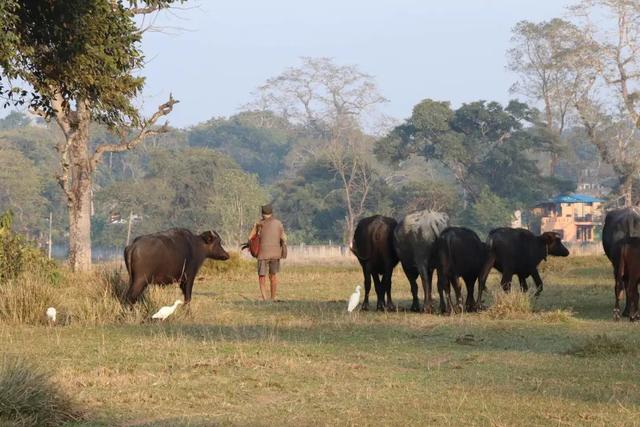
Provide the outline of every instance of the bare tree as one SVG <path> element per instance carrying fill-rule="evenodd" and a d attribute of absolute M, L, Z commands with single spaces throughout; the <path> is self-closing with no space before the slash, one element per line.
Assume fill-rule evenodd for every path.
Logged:
<path fill-rule="evenodd" d="M 378 105 L 386 101 L 379 93 L 373 78 L 351 65 L 344 66 L 336 65 L 330 58 L 302 58 L 302 66 L 286 69 L 282 74 L 270 79 L 258 89 L 252 108 L 268 109 L 284 117 L 294 124 L 303 126 L 322 142 L 318 144 L 309 144 L 308 155 L 326 158 L 334 171 L 344 193 L 346 214 L 345 223 L 346 242 L 352 238 L 356 223 L 366 210 L 366 205 L 372 180 L 371 149 L 371 141 L 363 132 L 364 123 Z"/>
<path fill-rule="evenodd" d="M 640 172 L 640 161 L 638 157 L 640 150 L 640 140 L 634 127 L 640 127 L 640 109 L 637 104 L 640 97 L 638 90 L 640 82 L 640 3 L 634 0 L 583 0 L 580 4 L 571 9 L 574 17 L 581 25 L 580 37 L 587 39 L 591 49 L 582 51 L 582 56 L 575 56 L 568 64 L 575 69 L 592 69 L 590 77 L 582 82 L 575 104 L 588 135 L 593 143 L 598 149 L 603 159 L 613 167 L 620 177 L 622 194 L 627 205 L 632 205 L 633 181 Z M 599 25 L 595 25 L 596 17 L 600 20 L 604 17 L 605 21 Z"/>
<path fill-rule="evenodd" d="M 511 91 L 525 96 L 532 100 L 541 102 L 543 106 L 543 121 L 553 141 L 550 152 L 549 174 L 553 175 L 563 150 L 562 136 L 575 103 L 576 94 L 589 78 L 588 70 L 583 67 L 568 66 L 569 63 L 575 63 L 576 58 L 583 56 L 591 48 L 577 26 L 561 19 L 537 23 L 521 21 L 514 27 L 511 41 L 513 47 L 506 52 L 509 60 L 508 68 L 519 74 L 519 81 L 511 87 Z"/>

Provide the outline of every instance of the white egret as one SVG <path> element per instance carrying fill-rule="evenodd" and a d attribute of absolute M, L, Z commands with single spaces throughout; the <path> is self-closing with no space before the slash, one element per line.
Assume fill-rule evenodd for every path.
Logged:
<path fill-rule="evenodd" d="M 53 307 L 49 307 L 46 311 L 46 315 L 50 323 L 55 323 L 56 321 L 57 314 L 57 310 Z"/>
<path fill-rule="evenodd" d="M 361 289 L 360 285 L 356 286 L 355 292 L 350 296 L 348 303 L 347 311 L 350 313 L 356 308 L 360 301 L 360 287 Z"/>
<path fill-rule="evenodd" d="M 180 300 L 176 300 L 172 306 L 165 306 L 159 309 L 152 317 L 154 319 L 160 319 L 164 321 L 165 319 L 174 313 L 178 306 L 179 305 L 184 303 Z"/>

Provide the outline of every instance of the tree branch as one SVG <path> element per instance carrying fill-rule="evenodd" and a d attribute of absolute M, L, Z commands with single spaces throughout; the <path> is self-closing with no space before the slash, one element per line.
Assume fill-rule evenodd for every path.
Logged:
<path fill-rule="evenodd" d="M 155 135 L 168 132 L 168 122 L 158 128 L 152 128 L 160 118 L 166 116 L 171 113 L 175 104 L 179 102 L 170 95 L 169 100 L 165 103 L 159 106 L 158 109 L 149 119 L 145 120 L 138 132 L 133 138 L 129 139 L 127 135 L 126 129 L 119 129 L 120 142 L 113 144 L 104 144 L 97 147 L 94 154 L 91 159 L 91 166 L 94 171 L 104 152 L 124 152 L 132 149 L 144 140 L 148 136 Z"/>

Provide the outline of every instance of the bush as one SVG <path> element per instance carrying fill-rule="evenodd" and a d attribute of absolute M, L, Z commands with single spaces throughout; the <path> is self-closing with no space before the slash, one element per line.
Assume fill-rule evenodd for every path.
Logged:
<path fill-rule="evenodd" d="M 6 359 L 1 362 L 0 369 L 0 424 L 32 426 L 58 426 L 69 422 L 80 421 L 82 417 L 80 412 L 70 398 L 53 383 L 49 375 L 22 361 L 15 359 Z"/>
<path fill-rule="evenodd" d="M 569 355 L 580 357 L 602 357 L 626 354 L 631 354 L 637 352 L 634 344 L 614 338 L 612 338 L 605 334 L 590 337 L 582 343 L 574 345 L 566 352 Z"/>
<path fill-rule="evenodd" d="M 494 300 L 492 305 L 484 314 L 492 319 L 523 319 L 531 317 L 533 313 L 533 306 L 530 295 L 516 290 L 508 293 L 505 293 L 499 290 L 494 296 Z"/>
<path fill-rule="evenodd" d="M 12 214 L 9 212 L 0 215 L 0 284 L 19 277 L 22 274 L 26 272 L 36 272 L 44 277 L 52 284 L 58 284 L 60 280 L 60 274 L 55 263 L 47 258 L 39 249 L 32 246 L 22 237 L 12 232 L 11 228 L 12 224 Z"/>
<path fill-rule="evenodd" d="M 51 306 L 58 307 L 58 302 L 59 296 L 55 288 L 44 278 L 35 273 L 28 273 L 23 275 L 18 279 L 14 279 L 7 282 L 0 286 L 0 321 L 10 323 L 35 324 L 46 324 L 46 319 L 45 313 L 47 308 Z"/>

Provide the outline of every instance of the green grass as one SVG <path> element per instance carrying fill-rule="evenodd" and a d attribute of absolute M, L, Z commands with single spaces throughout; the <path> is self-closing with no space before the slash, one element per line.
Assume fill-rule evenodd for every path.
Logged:
<path fill-rule="evenodd" d="M 470 425 L 631 425 L 640 424 L 639 325 L 612 321 L 613 287 L 609 265 L 601 258 L 555 260 L 544 267 L 545 290 L 539 299 L 516 297 L 510 308 L 509 298 L 501 298 L 498 308 L 483 313 L 446 316 L 408 313 L 345 312 L 347 298 L 362 278 L 357 266 L 284 266 L 278 303 L 257 302 L 258 288 L 252 268 L 243 267 L 232 271 L 209 270 L 204 278 L 196 282 L 191 311 L 182 310 L 166 323 L 148 322 L 146 310 L 124 321 L 102 314 L 99 321 L 71 321 L 65 326 L 26 325 L 19 323 L 0 323 L 0 356 L 24 358 L 51 373 L 56 384 L 80 405 L 92 425 L 164 426 L 187 425 Z M 402 309 L 410 307 L 410 291 L 400 269 L 396 271 L 392 295 Z M 86 307 L 87 302 L 74 302 L 72 286 L 82 286 L 76 282 L 61 285 L 61 304 Z M 153 304 L 170 303 L 180 292 L 176 287 L 152 292 Z M 497 277 L 492 276 L 485 304 L 492 306 L 491 295 L 500 295 Z"/>

